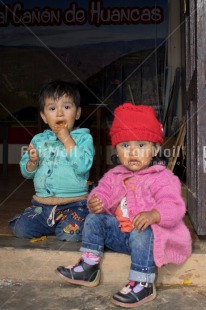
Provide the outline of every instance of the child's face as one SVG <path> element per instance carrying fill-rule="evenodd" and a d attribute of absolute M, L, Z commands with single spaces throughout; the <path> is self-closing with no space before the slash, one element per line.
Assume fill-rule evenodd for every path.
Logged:
<path fill-rule="evenodd" d="M 148 167 L 150 165 L 152 158 L 156 154 L 157 150 L 156 151 L 154 145 L 152 142 L 144 141 L 127 141 L 117 144 L 116 148 L 118 157 L 122 165 L 123 165 L 128 169 L 132 171 L 138 171 Z"/>
<path fill-rule="evenodd" d="M 77 108 L 72 98 L 67 96 L 68 95 L 65 95 L 59 98 L 60 99 L 55 100 L 52 98 L 46 98 L 44 104 L 44 111 L 40 113 L 43 120 L 46 124 L 48 124 L 51 129 L 56 125 L 62 122 L 64 122 L 70 132 L 73 128 L 76 119 L 77 120 L 78 120 L 81 114 L 81 107 Z"/>

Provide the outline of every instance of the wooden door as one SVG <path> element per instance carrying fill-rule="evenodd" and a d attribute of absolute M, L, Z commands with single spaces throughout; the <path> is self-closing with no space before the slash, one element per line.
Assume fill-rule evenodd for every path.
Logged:
<path fill-rule="evenodd" d="M 206 236 L 206 0 L 184 0 L 185 26 L 185 58 L 186 98 L 187 122 L 187 175 L 188 197 L 188 211 L 193 225 L 198 235 L 202 236 Z"/>

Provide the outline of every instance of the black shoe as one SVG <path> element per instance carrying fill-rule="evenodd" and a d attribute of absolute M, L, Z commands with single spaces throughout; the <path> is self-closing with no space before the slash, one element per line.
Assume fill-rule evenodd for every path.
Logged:
<path fill-rule="evenodd" d="M 69 267 L 71 268 L 67 267 L 59 266 L 56 270 L 56 274 L 63 278 L 67 281 L 73 284 L 86 286 L 89 287 L 94 287 L 98 285 L 100 281 L 100 273 L 99 264 L 94 265 L 90 265 L 86 263 L 81 259 L 80 260 L 76 265 Z M 83 270 L 82 272 L 78 272 L 74 271 L 75 267 L 77 267 L 78 266 L 82 266 Z"/>
<path fill-rule="evenodd" d="M 156 297 L 156 290 L 154 284 L 150 283 L 142 282 L 138 282 L 130 281 L 120 292 L 116 293 L 113 297 L 112 302 L 116 305 L 127 308 L 137 307 L 143 304 L 152 300 Z M 136 286 L 139 285 L 141 290 L 139 292 L 135 293 L 133 290 L 135 286 Z"/>

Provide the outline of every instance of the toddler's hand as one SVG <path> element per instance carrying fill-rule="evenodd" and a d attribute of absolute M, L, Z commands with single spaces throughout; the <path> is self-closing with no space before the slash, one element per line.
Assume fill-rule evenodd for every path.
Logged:
<path fill-rule="evenodd" d="M 56 124 L 56 125 L 52 127 L 52 131 L 55 133 L 58 138 L 63 144 L 67 141 L 70 136 L 68 129 L 66 124 L 60 125 Z"/>
<path fill-rule="evenodd" d="M 27 150 L 28 151 L 29 159 L 30 161 L 34 163 L 38 163 L 39 159 L 39 156 L 37 151 L 33 144 L 30 144 Z"/>
<path fill-rule="evenodd" d="M 158 211 L 156 210 L 153 210 L 149 211 L 145 211 L 140 213 L 135 216 L 132 222 L 133 226 L 135 227 L 137 231 L 144 230 L 151 225 L 160 221 L 160 215 Z"/>
<path fill-rule="evenodd" d="M 98 198 L 96 194 L 94 194 L 88 202 L 88 205 L 90 209 L 92 212 L 93 213 L 102 213 L 103 209 L 103 205 L 102 201 Z"/>

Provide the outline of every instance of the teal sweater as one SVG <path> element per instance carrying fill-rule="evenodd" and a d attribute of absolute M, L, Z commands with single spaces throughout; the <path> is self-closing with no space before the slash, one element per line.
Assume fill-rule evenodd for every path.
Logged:
<path fill-rule="evenodd" d="M 20 162 L 21 173 L 26 178 L 34 180 L 34 184 L 36 195 L 40 197 L 75 197 L 83 195 L 88 192 L 88 187 L 87 182 L 89 175 L 89 171 L 93 163 L 94 149 L 93 140 L 89 130 L 85 128 L 79 128 L 70 132 L 72 138 L 74 139 L 76 146 L 67 154 L 64 146 L 51 130 L 46 130 L 42 133 L 35 135 L 31 142 L 35 147 L 39 154 L 39 164 L 36 170 L 32 172 L 27 171 L 26 166 L 29 159 L 28 152 L 24 154 Z"/>

